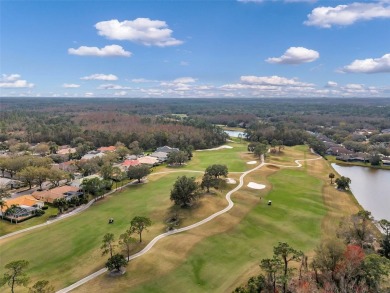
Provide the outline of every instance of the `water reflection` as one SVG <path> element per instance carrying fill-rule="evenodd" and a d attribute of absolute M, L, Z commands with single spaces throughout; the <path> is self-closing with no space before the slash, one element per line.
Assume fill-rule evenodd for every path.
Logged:
<path fill-rule="evenodd" d="M 348 177 L 351 179 L 351 190 L 358 201 L 363 208 L 371 212 L 376 220 L 385 219 L 390 220 L 390 170 L 380 170 L 371 168 L 356 166 L 343 166 L 335 164 L 331 165 L 340 175 Z"/>

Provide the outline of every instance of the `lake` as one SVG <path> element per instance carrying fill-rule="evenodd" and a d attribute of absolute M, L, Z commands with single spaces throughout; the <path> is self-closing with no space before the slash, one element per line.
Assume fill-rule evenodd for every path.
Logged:
<path fill-rule="evenodd" d="M 231 137 L 237 137 L 241 134 L 242 137 L 244 138 L 245 133 L 240 131 L 236 131 L 224 130 L 225 134 L 226 133 Z"/>
<path fill-rule="evenodd" d="M 385 219 L 390 220 L 390 170 L 381 170 L 357 166 L 343 166 L 332 163 L 332 167 L 342 176 L 349 177 L 351 181 L 350 187 L 355 197 L 361 206 L 366 210 L 370 211 L 376 220 Z"/>

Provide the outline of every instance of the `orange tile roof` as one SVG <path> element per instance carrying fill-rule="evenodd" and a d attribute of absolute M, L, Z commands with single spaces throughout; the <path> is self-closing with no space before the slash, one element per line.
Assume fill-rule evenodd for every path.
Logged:
<path fill-rule="evenodd" d="M 131 166 L 136 166 L 142 164 L 137 160 L 125 160 L 122 164 L 122 166 L 128 167 Z"/>
<path fill-rule="evenodd" d="M 31 195 L 37 199 L 43 200 L 46 202 L 54 203 L 53 202 L 55 199 L 64 197 L 64 193 L 69 192 L 76 192 L 80 189 L 78 187 L 70 186 L 65 186 L 57 187 L 49 190 L 39 191 L 35 192 Z"/>
<path fill-rule="evenodd" d="M 15 198 L 7 199 L 5 199 L 5 201 L 7 206 L 3 207 L 1 210 L 2 212 L 6 210 L 12 205 L 21 205 L 30 206 L 30 207 L 42 201 L 35 199 L 33 196 L 29 195 L 26 195 Z"/>
<path fill-rule="evenodd" d="M 57 154 L 61 155 L 65 155 L 74 153 L 76 152 L 76 148 L 64 148 L 66 149 L 61 149 L 57 151 Z"/>
<path fill-rule="evenodd" d="M 101 147 L 97 149 L 98 151 L 103 152 L 112 152 L 116 150 L 116 147 L 114 146 L 109 146 L 107 147 Z"/>

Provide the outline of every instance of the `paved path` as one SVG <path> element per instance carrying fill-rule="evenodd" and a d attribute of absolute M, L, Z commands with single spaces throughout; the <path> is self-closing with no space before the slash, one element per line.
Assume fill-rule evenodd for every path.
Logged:
<path fill-rule="evenodd" d="M 148 243 L 146 247 L 137 253 L 132 255 L 128 259 L 129 261 L 139 257 L 146 253 L 160 240 L 165 237 L 186 231 L 193 229 L 200 226 L 229 211 L 234 205 L 233 201 L 231 199 L 231 195 L 242 187 L 244 183 L 244 177 L 248 174 L 264 166 L 264 160 L 262 157 L 262 163 L 250 170 L 243 173 L 242 174 L 239 179 L 239 183 L 233 190 L 229 191 L 226 195 L 226 199 L 228 202 L 228 206 L 221 210 L 198 222 L 188 226 L 163 233 L 157 236 Z M 84 284 L 102 274 L 106 273 L 108 268 L 104 268 L 96 272 L 61 290 L 57 291 L 57 293 L 65 293 L 70 291 Z M 185 169 L 180 172 L 186 171 Z M 201 170 L 197 172 L 202 172 Z M 164 173 L 163 171 L 159 173 Z"/>
<path fill-rule="evenodd" d="M 139 257 L 143 255 L 149 251 L 158 241 L 165 237 L 186 231 L 193 229 L 200 226 L 229 211 L 234 205 L 233 201 L 231 199 L 231 195 L 242 187 L 244 183 L 244 177 L 248 174 L 254 171 L 259 169 L 265 165 L 272 165 L 281 167 L 294 168 L 299 168 L 303 165 L 299 162 L 306 161 L 317 160 L 323 158 L 319 156 L 319 157 L 312 159 L 307 159 L 295 160 L 296 166 L 286 165 L 281 165 L 270 163 L 265 163 L 263 157 L 260 164 L 254 168 L 250 170 L 243 173 L 242 174 L 239 179 L 239 183 L 233 190 L 229 191 L 226 195 L 226 199 L 228 202 L 228 206 L 222 210 L 213 214 L 210 216 L 200 221 L 189 226 L 177 229 L 164 233 L 160 234 L 150 241 L 146 247 L 137 253 L 132 255 L 128 259 L 129 261 Z M 61 290 L 57 291 L 57 293 L 66 293 L 71 291 L 76 288 L 101 275 L 107 272 L 107 268 L 103 268 L 98 271 Z M 154 174 L 161 174 L 167 172 L 160 172 Z M 172 171 L 167 173 L 172 173 L 176 171 Z M 195 172 L 202 172 L 200 171 L 192 171 Z"/>
<path fill-rule="evenodd" d="M 86 204 L 81 206 L 70 212 L 69 213 L 63 214 L 51 220 L 49 220 L 44 223 L 40 224 L 27 228 L 17 231 L 1 236 L 0 235 L 0 240 L 11 237 L 15 235 L 21 234 L 38 228 L 43 227 L 62 220 L 80 213 L 89 208 L 96 200 L 97 199 L 93 199 Z M 205 171 L 185 170 L 174 170 L 170 171 L 158 172 L 149 174 L 149 176 L 154 175 L 172 173 L 181 172 L 187 172 L 202 173 Z M 134 184 L 138 180 L 134 180 L 121 187 L 119 187 L 105 194 L 104 196 L 107 196 L 114 193 L 119 190 L 127 186 Z M 241 172 L 236 172 L 237 173 L 243 173 Z M 235 173 L 235 172 L 231 172 L 231 173 Z"/>
<path fill-rule="evenodd" d="M 69 213 L 63 214 L 51 220 L 49 220 L 42 224 L 37 225 L 17 231 L 1 236 L 0 235 L 0 240 L 11 237 L 15 235 L 21 234 L 35 229 L 49 225 L 80 213 L 88 208 L 97 200 L 95 199 L 90 200 L 87 204 L 79 206 L 79 207 Z M 120 190 L 124 187 L 125 187 L 134 183 L 134 181 L 130 182 L 123 186 L 115 189 L 105 194 L 104 196 L 106 196 L 116 192 L 116 191 Z"/>
<path fill-rule="evenodd" d="M 150 241 L 146 247 L 137 253 L 132 255 L 128 259 L 129 261 L 139 257 L 143 255 L 149 251 L 158 241 L 165 237 L 186 231 L 193 229 L 200 226 L 229 211 L 234 205 L 233 201 L 231 199 L 231 195 L 242 187 L 244 183 L 244 177 L 248 174 L 254 171 L 259 169 L 265 165 L 270 165 L 282 167 L 293 168 L 299 168 L 303 165 L 299 162 L 306 161 L 317 160 L 323 157 L 318 157 L 313 159 L 307 159 L 295 160 L 296 166 L 286 165 L 281 165 L 270 163 L 265 163 L 263 157 L 261 164 L 250 170 L 243 173 L 242 174 L 239 179 L 239 183 L 233 190 L 229 191 L 226 195 L 226 199 L 228 202 L 228 206 L 222 210 L 213 214 L 210 216 L 198 222 L 188 226 L 170 231 L 165 233 L 160 234 Z M 57 291 L 57 293 L 66 293 L 71 291 L 76 288 L 101 275 L 107 272 L 107 268 L 103 268 L 98 271 L 61 290 Z M 162 172 L 154 173 L 155 174 L 172 173 L 178 171 L 170 171 L 166 172 Z M 179 172 L 187 171 L 189 170 L 182 170 Z M 194 172 L 204 172 L 200 171 L 191 171 Z"/>
<path fill-rule="evenodd" d="M 252 169 L 245 172 L 229 172 L 232 173 L 242 173 L 239 179 L 239 184 L 232 190 L 226 194 L 226 198 L 228 205 L 223 210 L 219 211 L 200 221 L 189 226 L 173 230 L 156 236 L 153 240 L 149 242 L 147 246 L 139 252 L 130 256 L 129 260 L 137 258 L 148 252 L 159 240 L 168 236 L 190 230 L 200 226 L 229 211 L 234 205 L 233 201 L 231 199 L 231 195 L 242 187 L 244 183 L 244 179 L 247 174 L 259 169 L 265 165 L 271 165 L 290 168 L 293 167 L 302 167 L 301 161 L 308 161 L 321 159 L 321 157 L 310 159 L 295 160 L 296 166 L 285 165 L 281 165 L 270 163 L 264 163 L 264 159 L 262 158 L 261 164 Z M 62 215 L 56 219 L 50 220 L 45 223 L 31 227 L 5 235 L 0 237 L 0 240 L 45 226 L 49 225 L 77 214 L 89 208 L 95 201 L 95 199 L 69 213 Z M 63 293 L 68 292 L 107 272 L 107 268 L 103 268 L 98 271 L 59 291 L 56 293 Z M 157 172 L 149 175 L 152 175 L 180 172 L 190 172 L 203 173 L 203 171 L 185 170 L 175 170 L 173 171 Z M 124 187 L 132 184 L 134 182 L 131 182 L 104 195 L 109 195 Z"/>

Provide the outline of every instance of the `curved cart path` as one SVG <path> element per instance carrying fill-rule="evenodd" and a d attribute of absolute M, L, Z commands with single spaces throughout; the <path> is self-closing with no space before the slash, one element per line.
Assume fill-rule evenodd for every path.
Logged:
<path fill-rule="evenodd" d="M 266 165 L 273 165 L 283 167 L 302 167 L 302 164 L 300 162 L 304 161 L 317 160 L 323 157 L 318 157 L 313 159 L 309 159 L 295 160 L 296 166 L 276 165 L 278 164 L 266 163 L 265 164 L 264 159 L 262 156 L 261 164 L 252 169 L 245 172 L 240 176 L 239 180 L 239 184 L 233 189 L 226 194 L 226 200 L 228 201 L 228 205 L 222 210 L 213 214 L 206 218 L 198 222 L 188 226 L 178 229 L 173 230 L 165 233 L 160 234 L 150 241 L 146 247 L 137 253 L 132 255 L 128 259 L 129 261 L 139 257 L 143 255 L 149 251 L 159 240 L 168 236 L 172 235 L 193 229 L 198 227 L 229 211 L 234 205 L 233 201 L 231 199 L 231 195 L 238 190 L 244 185 L 244 179 L 246 175 Z M 64 293 L 68 292 L 107 272 L 107 268 L 103 268 L 98 271 L 61 290 L 57 291 L 57 293 Z"/>

